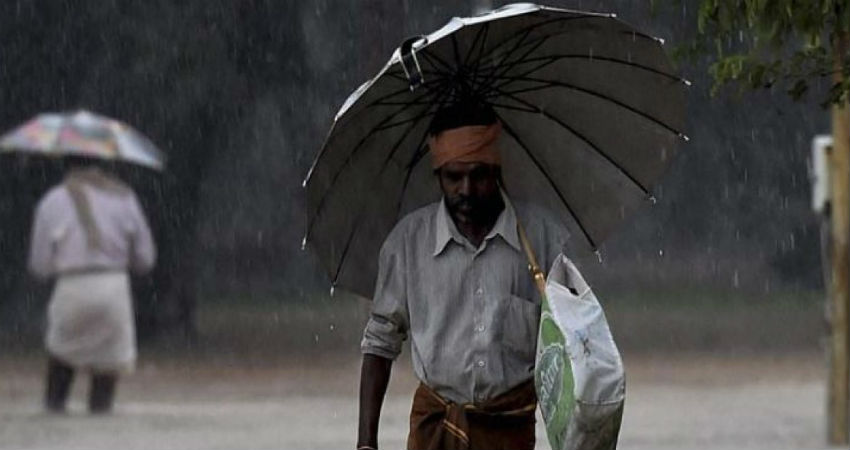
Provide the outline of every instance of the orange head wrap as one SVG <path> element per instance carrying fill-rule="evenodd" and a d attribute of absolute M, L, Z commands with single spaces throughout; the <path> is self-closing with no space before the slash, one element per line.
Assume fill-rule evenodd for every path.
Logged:
<path fill-rule="evenodd" d="M 500 166 L 500 157 L 496 144 L 502 128 L 501 123 L 496 122 L 491 125 L 472 125 L 449 129 L 430 137 L 428 143 L 432 158 L 432 168 L 437 169 L 449 162 L 477 162 Z"/>

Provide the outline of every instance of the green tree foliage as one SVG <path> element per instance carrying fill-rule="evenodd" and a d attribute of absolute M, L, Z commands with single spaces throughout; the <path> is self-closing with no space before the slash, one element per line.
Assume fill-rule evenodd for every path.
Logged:
<path fill-rule="evenodd" d="M 845 55 L 840 69 L 843 74 L 842 81 L 833 81 L 832 76 L 836 69 L 833 45 L 838 37 L 850 33 L 850 0 L 701 0 L 698 7 L 697 20 L 697 36 L 689 43 L 680 47 L 677 52 L 682 56 L 695 57 L 708 54 L 714 59 L 708 70 L 714 79 L 714 91 L 726 85 L 735 85 L 741 89 L 783 88 L 796 100 L 802 98 L 815 85 L 828 87 L 820 100 L 824 105 L 845 101 L 850 91 L 850 58 Z M 660 2 L 653 0 L 654 6 L 658 9 Z"/>

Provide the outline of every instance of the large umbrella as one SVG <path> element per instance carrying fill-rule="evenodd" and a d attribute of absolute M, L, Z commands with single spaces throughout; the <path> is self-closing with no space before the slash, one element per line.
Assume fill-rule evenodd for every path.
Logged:
<path fill-rule="evenodd" d="M 86 111 L 80 111 L 65 113 L 46 113 L 38 115 L 0 138 L 0 153 L 8 153 L 12 152 L 50 156 L 74 156 L 127 162 L 162 171 L 165 160 L 163 153 L 146 137 L 128 125 L 120 121 Z"/>
<path fill-rule="evenodd" d="M 646 35 L 609 14 L 592 13 L 516 3 L 476 17 L 454 18 L 434 33 L 405 41 L 377 76 L 359 87 L 342 105 L 329 134 L 305 180 L 308 197 L 308 229 L 303 243 L 313 246 L 335 285 L 367 297 L 373 293 L 379 247 L 398 219 L 411 210 L 439 199 L 438 186 L 427 159 L 426 134 L 434 113 L 443 106 L 471 98 L 492 105 L 503 125 L 504 133 L 500 144 L 506 188 L 512 198 L 538 203 L 560 213 L 575 233 L 595 249 L 626 217 L 651 197 L 651 187 L 668 165 L 683 134 L 686 81 L 675 75 L 659 39 Z"/>

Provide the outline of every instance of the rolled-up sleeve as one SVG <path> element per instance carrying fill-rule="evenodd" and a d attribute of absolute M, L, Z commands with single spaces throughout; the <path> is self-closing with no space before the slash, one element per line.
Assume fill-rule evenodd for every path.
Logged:
<path fill-rule="evenodd" d="M 361 345 L 361 351 L 365 354 L 371 354 L 390 359 L 396 359 L 401 351 L 402 345 L 407 336 L 409 325 L 407 298 L 405 248 L 403 241 L 397 233 L 391 233 L 380 252 L 378 266 L 378 276 L 370 316 L 366 325 Z"/>

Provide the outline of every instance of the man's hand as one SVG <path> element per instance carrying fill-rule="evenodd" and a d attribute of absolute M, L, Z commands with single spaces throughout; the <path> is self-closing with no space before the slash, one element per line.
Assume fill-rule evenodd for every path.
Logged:
<path fill-rule="evenodd" d="M 357 448 L 377 449 L 377 443 L 378 427 L 382 405 L 388 384 L 393 361 L 376 355 L 364 354 L 361 371 L 359 421 Z"/>

